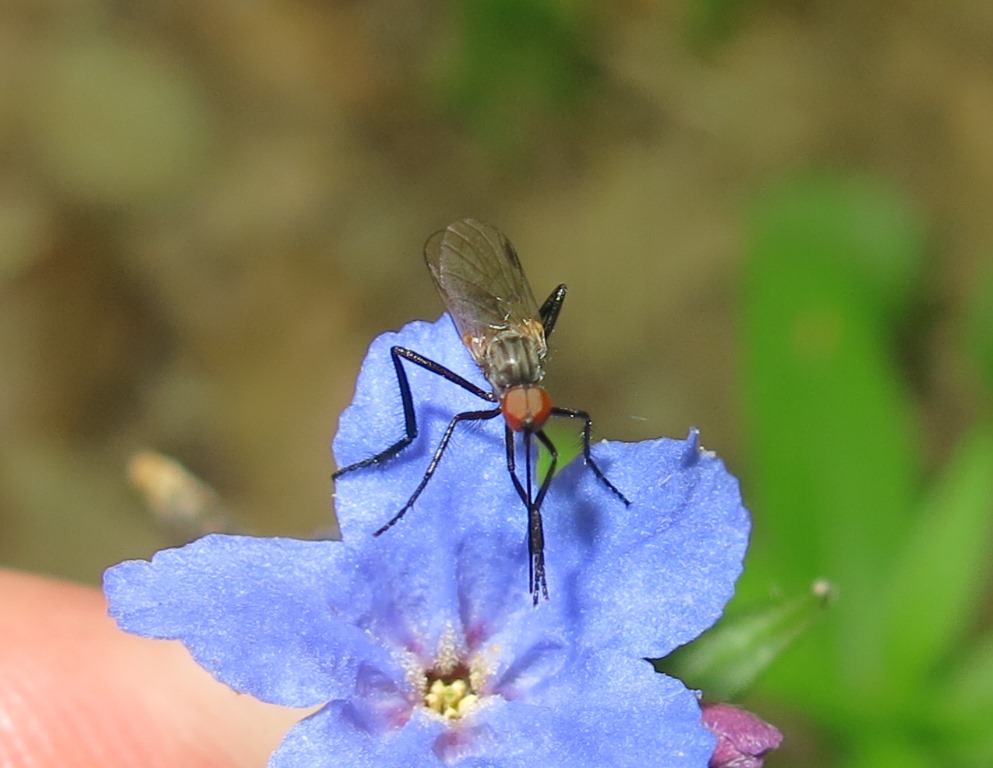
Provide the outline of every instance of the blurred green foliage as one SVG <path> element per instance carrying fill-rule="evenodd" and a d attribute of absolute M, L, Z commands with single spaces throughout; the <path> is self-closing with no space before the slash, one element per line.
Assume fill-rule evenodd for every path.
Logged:
<path fill-rule="evenodd" d="M 993 393 L 993 267 L 987 267 L 986 271 L 977 282 L 969 314 L 969 327 L 968 342 L 970 356 L 980 376 L 981 382 L 988 394 Z"/>
<path fill-rule="evenodd" d="M 842 748 L 841 763 L 850 766 L 989 765 L 993 752 L 993 636 L 980 625 L 990 583 L 993 524 L 993 425 L 980 419 L 961 438 L 945 465 L 931 478 L 923 468 L 921 431 L 909 381 L 894 352 L 901 327 L 907 322 L 924 262 L 924 233 L 898 194 L 869 182 L 823 177 L 793 182 L 767 196 L 754 214 L 742 284 L 741 360 L 749 462 L 745 495 L 757 524 L 737 603 L 768 600 L 769 588 L 793 595 L 821 576 L 838 585 L 838 600 L 825 621 L 772 665 L 759 690 L 761 695 L 810 718 Z M 770 633 L 748 635 L 740 621 L 741 654 L 761 654 L 769 648 Z M 993 324 L 973 322 L 971 348 L 980 358 L 991 346 Z"/>
<path fill-rule="evenodd" d="M 597 39 L 590 21 L 590 6 L 583 1 L 521 0 L 473 0 L 457 5 L 454 22 L 458 25 L 455 51 L 441 76 L 441 88 L 450 108 L 490 150 L 502 154 L 519 152 L 534 142 L 534 131 L 563 125 L 588 100 L 595 72 L 594 60 L 587 46 Z"/>
<path fill-rule="evenodd" d="M 834 586 L 819 579 L 804 593 L 794 597 L 773 599 L 725 618 L 698 640 L 680 648 L 665 658 L 653 661 L 657 670 L 677 677 L 693 688 L 703 690 L 708 701 L 725 702 L 739 697 L 754 687 L 757 681 L 791 645 L 803 636 L 823 614 L 824 609 L 831 605 L 835 596 Z"/>
<path fill-rule="evenodd" d="M 751 3 L 750 0 L 695 0 L 688 6 L 687 23 L 689 39 L 697 44 L 698 51 L 716 45 L 734 32 Z"/>
<path fill-rule="evenodd" d="M 924 227 L 898 193 L 873 182 L 841 176 L 816 176 L 791 182 L 766 194 L 752 216 L 741 290 L 739 346 L 748 461 L 743 490 L 756 527 L 737 597 L 721 622 L 699 640 L 656 663 L 658 669 L 676 674 L 713 700 L 729 700 L 747 692 L 759 697 L 758 712 L 774 720 L 776 710 L 804 715 L 838 751 L 836 758 L 820 754 L 813 764 L 855 766 L 989 766 L 993 758 L 993 633 L 981 626 L 993 578 L 993 427 L 989 412 L 979 414 L 939 471 L 928 471 L 923 458 L 921 418 L 903 361 L 897 355 L 902 332 L 915 324 L 926 263 Z M 993 384 L 993 275 L 978 285 L 963 342 L 985 387 Z M 562 431 L 556 436 L 568 460 L 576 437 Z"/>

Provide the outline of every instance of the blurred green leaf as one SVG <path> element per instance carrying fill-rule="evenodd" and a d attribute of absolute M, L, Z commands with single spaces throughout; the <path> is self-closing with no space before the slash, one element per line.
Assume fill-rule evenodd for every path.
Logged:
<path fill-rule="evenodd" d="M 791 182 L 769 194 L 761 204 L 755 223 L 756 246 L 773 247 L 801 246 L 805 249 L 785 256 L 800 261 L 822 260 L 839 274 L 861 311 L 892 322 L 901 318 L 916 295 L 916 287 L 925 261 L 924 234 L 913 213 L 901 196 L 880 184 L 867 180 L 828 176 L 814 176 Z"/>
<path fill-rule="evenodd" d="M 993 729 L 987 728 L 993 721 L 993 635 L 988 635 L 970 651 L 964 653 L 958 658 L 953 670 L 944 680 L 939 705 L 946 713 L 950 713 L 952 718 L 966 720 L 974 718 L 982 722 L 984 729 L 989 731 L 989 735 L 993 739 Z"/>
<path fill-rule="evenodd" d="M 918 683 L 961 637 L 979 608 L 983 587 L 988 584 L 993 567 L 989 551 L 993 536 L 993 432 L 987 428 L 978 428 L 964 439 L 933 489 L 889 580 L 886 645 L 891 686 L 898 690 Z"/>
<path fill-rule="evenodd" d="M 792 643 L 812 626 L 831 602 L 834 594 L 830 584 L 819 580 L 802 595 L 776 600 L 735 616 L 727 615 L 714 627 L 698 639 L 655 663 L 656 669 L 676 676 L 691 686 L 703 690 L 708 698 L 717 701 L 731 701 L 749 689 L 755 681 Z"/>
<path fill-rule="evenodd" d="M 899 731 L 880 731 L 871 727 L 865 727 L 855 735 L 857 742 L 851 745 L 851 757 L 842 764 L 849 768 L 933 768 L 941 763 L 936 763 L 933 755 L 923 749 L 921 744 L 915 741 L 913 734 Z"/>
<path fill-rule="evenodd" d="M 993 394 L 993 269 L 988 268 L 979 278 L 969 308 L 969 324 L 968 335 L 969 351 L 979 370 L 982 382 L 989 393 Z"/>
<path fill-rule="evenodd" d="M 593 83 L 596 69 L 593 59 L 586 47 L 595 39 L 595 27 L 588 22 L 588 5 L 577 0 L 569 2 L 550 0 L 471 0 L 454 6 L 460 22 L 455 50 L 442 75 L 442 88 L 451 106 L 477 135 L 492 148 L 514 152 L 534 141 L 536 131 L 544 125 L 573 114 L 583 105 Z"/>
<path fill-rule="evenodd" d="M 555 446 L 559 454 L 556 472 L 560 471 L 572 461 L 580 456 L 582 452 L 581 425 L 572 419 L 551 420 L 544 428 L 546 434 Z M 537 478 L 544 478 L 550 467 L 550 454 L 538 443 Z"/>
<path fill-rule="evenodd" d="M 743 349 L 745 406 L 753 484 L 745 493 L 756 520 L 756 532 L 746 574 L 752 590 L 777 582 L 784 589 L 828 574 L 843 596 L 819 642 L 802 643 L 773 674 L 777 688 L 813 705 L 850 708 L 853 697 L 868 709 L 879 695 L 884 668 L 879 611 L 889 568 L 902 543 L 909 512 L 913 507 L 919 461 L 911 402 L 892 357 L 890 336 L 897 308 L 905 306 L 921 263 L 920 233 L 898 198 L 886 190 L 858 182 L 812 180 L 791 184 L 765 200 L 754 220 L 744 276 Z"/>
<path fill-rule="evenodd" d="M 948 740 L 962 757 L 962 762 L 969 765 L 986 766 L 993 764 L 993 653 L 993 635 L 988 635 L 975 645 L 972 649 L 961 654 L 952 672 L 943 679 L 931 708 L 948 733 Z"/>
<path fill-rule="evenodd" d="M 737 30 L 740 25 L 742 17 L 751 3 L 747 0 L 696 0 L 689 5 L 688 30 L 690 38 L 698 47 L 708 47 L 725 40 Z"/>

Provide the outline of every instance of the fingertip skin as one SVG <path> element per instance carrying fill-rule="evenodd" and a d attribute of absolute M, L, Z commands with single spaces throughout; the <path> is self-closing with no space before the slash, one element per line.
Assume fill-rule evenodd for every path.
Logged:
<path fill-rule="evenodd" d="M 128 766 L 210 768 L 264 765 L 290 726 L 307 713 L 275 707 L 234 693 L 197 666 L 179 643 L 144 639 L 121 632 L 106 614 L 106 602 L 98 590 L 29 574 L 0 570 L 0 766 L 7 768 L 43 768 L 72 765 L 76 768 Z"/>

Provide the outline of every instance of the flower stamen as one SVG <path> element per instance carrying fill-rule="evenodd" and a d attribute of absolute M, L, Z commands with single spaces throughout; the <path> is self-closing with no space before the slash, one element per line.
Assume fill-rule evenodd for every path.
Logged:
<path fill-rule="evenodd" d="M 436 671 L 432 671 L 427 674 L 424 702 L 425 706 L 449 720 L 461 719 L 476 709 L 479 703 L 479 697 L 470 685 L 469 670 L 460 664 L 454 671 L 440 674 Z"/>

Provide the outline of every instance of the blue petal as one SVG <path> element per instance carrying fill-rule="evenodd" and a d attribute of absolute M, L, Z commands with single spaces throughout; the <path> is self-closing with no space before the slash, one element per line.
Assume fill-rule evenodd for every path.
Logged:
<path fill-rule="evenodd" d="M 353 705 L 344 701 L 335 701 L 299 723 L 292 729 L 269 761 L 269 768 L 338 768 L 343 765 L 352 768 L 443 768 L 443 764 L 432 751 L 432 744 L 444 730 L 445 723 L 418 713 L 405 725 L 391 732 L 371 731 L 364 727 L 354 711 Z"/>
<path fill-rule="evenodd" d="M 462 536 L 454 533 L 460 526 L 429 525 L 423 529 L 419 521 L 377 538 L 369 549 L 369 563 L 358 566 L 364 570 L 371 568 L 367 577 L 356 579 L 351 591 L 361 616 L 371 617 L 361 621 L 379 637 L 392 637 L 392 643 L 413 651 L 427 669 L 433 665 L 440 640 L 446 633 L 455 634 L 465 655 L 485 654 L 496 672 L 549 649 L 549 644 L 564 648 L 575 642 L 575 630 L 563 613 L 564 605 L 551 602 L 533 606 L 527 583 L 527 556 L 524 542 L 502 540 L 473 525 L 466 526 Z M 385 623 L 406 628 L 385 634 L 380 627 Z M 561 667 L 562 661 L 546 661 L 546 668 Z"/>
<path fill-rule="evenodd" d="M 476 743 L 468 740 L 459 745 L 464 753 L 479 758 L 458 765 L 487 765 L 513 768 L 539 765 L 551 768 L 591 765 L 629 766 L 662 765 L 672 768 L 706 765 L 716 739 L 703 725 L 696 697 L 677 680 L 657 674 L 646 661 L 609 654 L 578 658 L 573 665 L 526 699 L 502 701 L 483 707 L 465 722 L 476 733 Z"/>
<path fill-rule="evenodd" d="M 738 484 L 718 458 L 698 447 L 695 431 L 685 442 L 665 439 L 635 443 L 602 443 L 595 446 L 594 457 L 613 482 L 632 502 L 628 508 L 618 501 L 579 459 L 566 468 L 553 484 L 547 500 L 546 529 L 549 573 L 575 574 L 568 590 L 572 613 L 581 623 L 585 642 L 596 648 L 608 647 L 640 656 L 660 657 L 700 634 L 719 617 L 740 573 L 749 531 L 749 518 L 741 500 Z"/>
<path fill-rule="evenodd" d="M 519 529 L 511 533 L 481 529 L 472 521 L 448 522 L 434 507 L 416 511 L 424 513 L 376 538 L 367 535 L 355 541 L 355 573 L 348 586 L 352 616 L 380 642 L 412 652 L 429 665 L 444 633 L 454 632 L 476 643 L 517 622 L 531 619 L 533 612 L 527 588 L 527 556 Z"/>
<path fill-rule="evenodd" d="M 124 630 L 153 638 L 180 639 L 200 664 L 236 691 L 250 693 L 261 700 L 288 706 L 310 706 L 352 693 L 357 667 L 364 662 L 390 669 L 395 665 L 386 650 L 355 625 L 349 574 L 354 572 L 354 564 L 342 543 L 212 535 L 179 549 L 160 551 L 150 561 L 129 561 L 107 570 L 103 581 L 112 616 Z"/>
<path fill-rule="evenodd" d="M 697 697 L 676 680 L 657 674 L 647 662 L 611 653 L 583 658 L 525 701 L 511 701 L 480 709 L 475 717 L 491 736 L 485 743 L 485 761 L 470 760 L 461 765 L 491 765 L 503 768 L 522 768 L 539 765 L 549 768 L 576 768 L 580 766 L 610 766 L 639 768 L 646 765 L 664 765 L 670 768 L 706 766 L 716 740 L 703 725 Z"/>
<path fill-rule="evenodd" d="M 399 454 L 381 464 L 350 471 L 336 480 L 336 510 L 344 538 L 371 534 L 400 510 L 416 488 L 453 415 L 465 411 L 492 411 L 498 407 L 436 374 L 404 360 L 416 415 L 418 436 Z M 397 345 L 412 349 L 469 379 L 486 392 L 490 390 L 446 315 L 434 323 L 414 322 L 397 333 L 385 333 L 373 342 L 359 375 L 353 402 L 342 414 L 333 447 L 338 468 L 364 460 L 388 448 L 404 436 L 404 413 L 390 348 Z M 518 499 L 507 474 L 504 444 L 504 420 L 498 415 L 491 420 L 459 424 L 435 474 L 416 503 L 396 529 L 424 514 L 423 510 L 442 508 L 446 526 L 458 521 L 470 521 L 487 530 L 507 523 L 502 505 L 493 501 Z M 516 535 L 521 538 L 526 527 L 522 503 L 517 501 L 521 509 Z M 420 528 L 435 524 L 422 521 Z"/>
<path fill-rule="evenodd" d="M 181 640 L 200 664 L 233 688 L 267 701 L 292 706 L 309 706 L 352 694 L 359 665 L 370 662 L 399 680 L 405 679 L 396 659 L 410 655 L 426 668 L 433 665 L 442 637 L 453 633 L 463 640 L 466 654 L 486 644 L 499 644 L 505 657 L 528 648 L 546 637 L 559 635 L 560 616 L 549 607 L 536 611 L 527 592 L 526 557 L 522 544 L 511 545 L 474 532 L 464 539 L 433 540 L 432 531 L 449 532 L 441 526 L 408 536 L 367 537 L 350 548 L 346 543 L 211 535 L 180 549 L 158 552 L 151 562 L 129 561 L 107 570 L 104 582 L 112 616 L 124 630 L 145 636 Z"/>
<path fill-rule="evenodd" d="M 409 720 L 386 730 L 369 729 L 353 703 L 338 700 L 295 726 L 273 757 L 269 768 L 330 768 L 344 764 L 352 768 L 442 768 L 451 764 L 464 768 L 530 768 L 538 764 L 547 768 L 575 768 L 605 765 L 638 768 L 647 764 L 660 764 L 672 768 L 705 766 L 717 739 L 704 727 L 697 698 L 678 681 L 655 673 L 647 662 L 609 654 L 579 659 L 573 667 L 546 681 L 546 685 L 524 700 L 495 697 L 486 700 L 477 712 L 459 721 L 447 721 L 418 709 Z"/>

